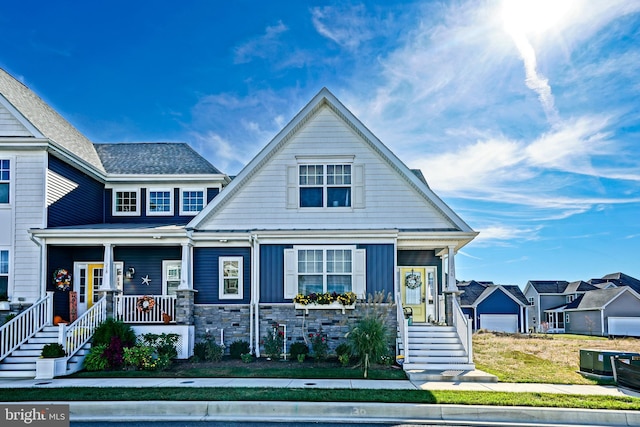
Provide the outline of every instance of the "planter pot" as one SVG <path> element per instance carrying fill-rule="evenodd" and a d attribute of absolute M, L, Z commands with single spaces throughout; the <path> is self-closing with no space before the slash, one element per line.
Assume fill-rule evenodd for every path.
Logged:
<path fill-rule="evenodd" d="M 295 309 L 300 309 L 305 310 L 307 315 L 309 310 L 341 310 L 344 315 L 345 310 L 351 310 L 355 308 L 355 304 L 345 306 L 340 303 L 336 301 L 329 304 L 308 304 L 304 305 L 302 304 L 294 303 Z"/>
<path fill-rule="evenodd" d="M 64 375 L 66 373 L 67 365 L 67 357 L 61 357 L 59 358 L 40 358 L 36 360 L 36 375 L 35 379 L 51 379 L 55 377 Z"/>
<path fill-rule="evenodd" d="M 0 311 L 9 311 L 10 309 L 10 305 L 9 301 L 0 301 Z"/>

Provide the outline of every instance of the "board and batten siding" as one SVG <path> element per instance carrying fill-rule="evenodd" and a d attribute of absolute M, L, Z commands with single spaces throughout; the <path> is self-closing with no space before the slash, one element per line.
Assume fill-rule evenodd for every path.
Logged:
<path fill-rule="evenodd" d="M 227 305 L 240 304 L 248 304 L 250 301 L 251 293 L 250 289 L 251 283 L 251 248 L 247 247 L 232 248 L 214 247 L 196 247 L 193 251 L 193 284 L 194 290 L 198 290 L 195 294 L 195 304 L 223 304 Z M 243 299 L 228 299 L 220 300 L 219 295 L 219 257 L 238 256 L 243 257 Z"/>
<path fill-rule="evenodd" d="M 416 190 L 388 163 L 328 107 L 323 107 L 276 153 L 243 185 L 241 190 L 228 200 L 215 215 L 199 228 L 224 230 L 253 229 L 386 229 L 390 228 L 411 229 L 450 229 L 455 227 Z M 306 161 L 315 156 L 329 164 L 334 156 L 336 163 L 342 163 L 339 156 L 353 158 L 353 174 L 356 165 L 361 166 L 364 174 L 364 203 L 362 208 L 287 208 L 287 169 L 296 165 L 301 155 Z"/>
<path fill-rule="evenodd" d="M 39 247 L 30 239 L 28 230 L 34 228 L 42 228 L 46 227 L 45 210 L 45 180 L 47 165 L 47 155 L 45 151 L 28 153 L 22 152 L 16 155 L 14 164 L 12 164 L 12 180 L 14 184 L 13 204 L 15 225 L 14 230 L 14 248 L 10 255 L 13 259 L 13 266 L 10 265 L 11 274 L 9 291 L 13 300 L 18 301 L 18 298 L 23 298 L 26 304 L 34 302 L 40 297 L 40 284 L 39 267 L 40 252 Z M 11 290 L 11 278 L 15 286 Z"/>

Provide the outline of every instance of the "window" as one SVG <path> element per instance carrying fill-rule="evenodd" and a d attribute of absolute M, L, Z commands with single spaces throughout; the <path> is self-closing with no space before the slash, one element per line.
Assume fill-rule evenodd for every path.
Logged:
<path fill-rule="evenodd" d="M 0 250 L 0 294 L 8 294 L 9 265 L 9 250 Z"/>
<path fill-rule="evenodd" d="M 331 164 L 327 165 L 317 164 L 299 165 L 299 181 L 300 191 L 299 195 L 300 207 L 351 207 L 351 165 L 347 164 Z"/>
<path fill-rule="evenodd" d="M 113 215 L 139 215 L 139 203 L 138 190 L 129 190 L 125 191 L 122 190 L 118 191 L 114 191 L 114 202 Z"/>
<path fill-rule="evenodd" d="M 566 302 L 567 304 L 572 302 L 573 300 L 574 302 L 575 296 L 573 295 L 567 295 L 566 298 Z"/>
<path fill-rule="evenodd" d="M 534 297 L 529 297 L 528 299 L 529 305 L 533 306 L 535 303 Z"/>
<path fill-rule="evenodd" d="M 343 293 L 353 291 L 362 299 L 365 292 L 365 249 L 358 249 L 354 246 L 301 246 L 285 250 L 285 298 L 293 298 L 298 294 L 307 295 L 313 293 Z"/>
<path fill-rule="evenodd" d="M 565 313 L 565 322 L 566 324 L 570 323 L 570 317 L 569 313 Z"/>
<path fill-rule="evenodd" d="M 195 215 L 203 209 L 205 203 L 204 194 L 204 190 L 200 189 L 183 189 L 181 192 L 181 204 L 180 215 Z"/>
<path fill-rule="evenodd" d="M 147 208 L 147 215 L 173 215 L 173 202 L 172 191 L 168 189 L 149 189 L 148 193 Z"/>
<path fill-rule="evenodd" d="M 243 257 L 219 257 L 219 299 L 243 299 Z"/>
<path fill-rule="evenodd" d="M 10 200 L 10 160 L 0 160 L 0 203 L 4 204 L 8 204 Z"/>
<path fill-rule="evenodd" d="M 176 290 L 180 286 L 181 280 L 181 268 L 182 264 L 180 260 L 163 260 L 163 295 L 176 295 Z"/>

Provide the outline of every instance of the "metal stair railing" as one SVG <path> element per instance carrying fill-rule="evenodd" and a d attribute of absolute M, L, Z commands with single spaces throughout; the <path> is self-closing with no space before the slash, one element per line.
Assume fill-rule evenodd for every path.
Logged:
<path fill-rule="evenodd" d="M 46 296 L 39 300 L 5 324 L 0 327 L 0 361 L 2 360 L 40 331 L 46 326 L 51 324 L 53 316 L 53 292 L 47 292 Z"/>

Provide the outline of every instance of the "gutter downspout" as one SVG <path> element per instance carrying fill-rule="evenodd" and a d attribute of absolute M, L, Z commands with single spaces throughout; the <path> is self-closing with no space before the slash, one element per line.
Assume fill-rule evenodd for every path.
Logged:
<path fill-rule="evenodd" d="M 45 259 L 46 259 L 44 252 L 46 247 L 43 243 L 41 238 L 34 236 L 30 231 L 29 233 L 30 238 L 39 248 L 39 263 L 38 280 L 40 284 L 39 300 L 46 295 L 46 283 L 44 282 L 43 273 L 46 269 Z"/>
<path fill-rule="evenodd" d="M 256 357 L 260 357 L 260 317 L 259 312 L 260 290 L 260 268 L 259 264 L 260 252 L 259 243 L 257 235 L 253 234 L 251 235 L 252 251 L 252 301 L 251 306 L 253 314 L 251 329 L 252 331 L 254 347 L 254 353 Z"/>

